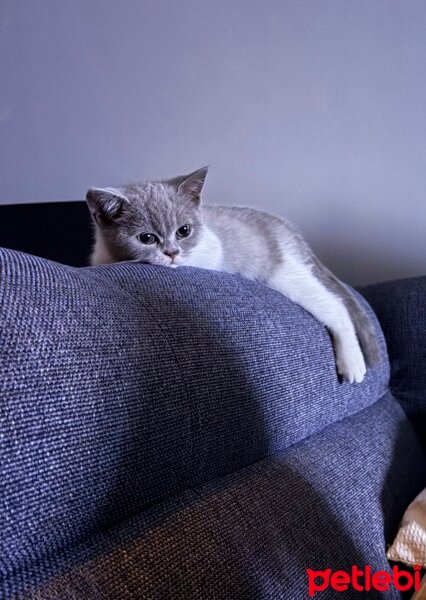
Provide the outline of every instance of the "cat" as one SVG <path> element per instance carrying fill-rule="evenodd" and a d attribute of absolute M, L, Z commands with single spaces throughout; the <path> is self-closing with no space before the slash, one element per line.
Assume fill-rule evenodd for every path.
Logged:
<path fill-rule="evenodd" d="M 204 167 L 190 174 L 163 181 L 153 181 L 116 188 L 92 188 L 88 190 L 86 199 L 95 224 L 95 244 L 91 260 L 92 265 L 106 264 L 124 261 L 134 261 L 176 268 L 183 265 L 236 273 L 268 285 L 304 308 L 328 328 L 332 338 L 338 375 L 350 383 L 361 383 L 366 373 L 366 366 L 375 367 L 380 361 L 380 352 L 374 329 L 361 305 L 351 290 L 329 271 L 316 257 L 295 227 L 285 219 L 247 207 L 214 206 L 201 203 L 201 195 L 208 169 Z"/>

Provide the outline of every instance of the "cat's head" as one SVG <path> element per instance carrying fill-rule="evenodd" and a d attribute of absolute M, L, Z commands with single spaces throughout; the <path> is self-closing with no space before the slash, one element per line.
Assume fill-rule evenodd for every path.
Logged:
<path fill-rule="evenodd" d="M 125 186 L 121 188 L 92 188 L 87 191 L 86 199 L 96 227 L 96 245 L 91 264 L 126 261 L 136 261 L 165 266 L 177 266 L 183 262 L 197 244 L 202 233 L 202 220 L 200 206 L 200 198 L 207 172 L 207 166 L 188 175 L 164 181 L 156 181 Z"/>

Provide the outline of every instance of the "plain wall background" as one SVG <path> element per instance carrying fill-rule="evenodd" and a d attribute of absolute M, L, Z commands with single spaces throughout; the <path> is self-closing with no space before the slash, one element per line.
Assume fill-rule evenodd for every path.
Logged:
<path fill-rule="evenodd" d="M 426 273 L 426 1 L 418 0 L 0 0 L 0 203 L 82 199 L 88 186 L 117 185 L 127 181 L 171 176 L 211 164 L 204 198 L 213 203 L 249 204 L 283 215 L 297 223 L 316 252 L 336 273 L 353 283 Z"/>

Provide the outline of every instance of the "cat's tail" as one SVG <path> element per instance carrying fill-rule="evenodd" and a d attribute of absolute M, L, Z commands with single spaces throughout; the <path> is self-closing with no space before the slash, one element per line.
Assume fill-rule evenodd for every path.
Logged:
<path fill-rule="evenodd" d="M 322 264 L 315 256 L 314 269 L 318 269 L 318 274 L 320 279 L 329 290 L 336 293 L 343 301 L 349 313 L 355 329 L 364 357 L 368 367 L 373 368 L 379 365 L 381 361 L 381 353 L 377 334 L 373 324 L 364 308 L 349 287 L 342 282 Z"/>

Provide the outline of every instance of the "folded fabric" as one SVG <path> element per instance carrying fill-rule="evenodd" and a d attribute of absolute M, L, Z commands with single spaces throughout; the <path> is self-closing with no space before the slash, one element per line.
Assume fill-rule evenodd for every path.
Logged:
<path fill-rule="evenodd" d="M 426 488 L 416 498 L 409 506 L 404 515 L 398 533 L 394 542 L 387 552 L 387 556 L 390 560 L 402 562 L 408 565 L 413 566 L 419 565 L 426 569 Z"/>

